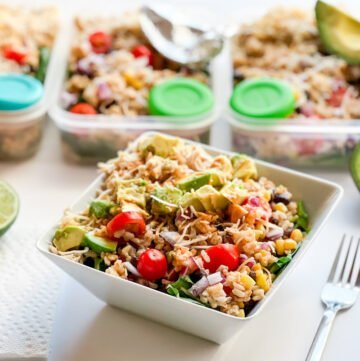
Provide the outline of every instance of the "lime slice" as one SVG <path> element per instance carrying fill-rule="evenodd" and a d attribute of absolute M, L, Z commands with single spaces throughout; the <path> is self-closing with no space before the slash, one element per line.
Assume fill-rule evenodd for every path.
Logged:
<path fill-rule="evenodd" d="M 360 144 L 359 142 L 355 148 L 354 149 L 351 158 L 350 162 L 350 166 L 351 174 L 356 186 L 360 191 Z"/>
<path fill-rule="evenodd" d="M 2 236 L 10 227 L 14 222 L 17 216 L 19 208 L 19 200 L 17 194 L 13 188 L 8 184 L 3 181 L 0 181 L 0 236 Z"/>

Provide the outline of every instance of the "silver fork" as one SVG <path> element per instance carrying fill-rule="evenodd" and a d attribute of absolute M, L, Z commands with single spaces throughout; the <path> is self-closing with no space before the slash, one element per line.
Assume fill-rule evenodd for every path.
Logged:
<path fill-rule="evenodd" d="M 307 356 L 306 361 L 318 361 L 321 359 L 333 322 L 338 311 L 348 309 L 354 304 L 359 293 L 360 281 L 359 271 L 360 267 L 360 238 L 354 241 L 354 237 L 348 238 L 345 234 L 341 242 L 327 282 L 321 294 L 321 298 L 326 307 L 321 321 Z"/>

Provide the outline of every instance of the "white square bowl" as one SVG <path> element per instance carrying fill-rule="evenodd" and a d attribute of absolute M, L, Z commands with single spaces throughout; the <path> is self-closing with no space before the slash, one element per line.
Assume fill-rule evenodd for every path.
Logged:
<path fill-rule="evenodd" d="M 121 279 L 66 259 L 54 254 L 49 251 L 49 246 L 56 228 L 56 224 L 40 239 L 37 245 L 38 249 L 47 257 L 96 296 L 108 304 L 142 316 L 169 326 L 217 343 L 222 343 L 231 338 L 253 318 L 258 316 L 282 283 L 284 278 L 296 267 L 314 240 L 320 229 L 336 206 L 343 193 L 342 188 L 337 184 L 298 172 L 264 162 L 255 160 L 260 175 L 265 176 L 277 183 L 286 185 L 297 200 L 303 200 L 309 213 L 311 230 L 304 240 L 302 245 L 292 261 L 275 281 L 272 287 L 263 300 L 258 303 L 246 318 L 240 318 L 188 302 L 130 281 Z M 96 190 L 102 181 L 101 175 L 93 182 L 71 208 L 75 212 L 82 211 L 94 197 Z M 235 153 L 221 151 L 211 147 L 200 145 L 212 155 L 223 154 L 231 155 Z M 148 132 L 139 137 L 135 142 L 156 133 Z M 193 142 L 183 140 L 187 143 Z"/>

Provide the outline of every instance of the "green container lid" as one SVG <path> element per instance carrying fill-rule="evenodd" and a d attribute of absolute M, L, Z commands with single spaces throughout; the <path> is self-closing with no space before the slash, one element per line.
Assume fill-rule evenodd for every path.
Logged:
<path fill-rule="evenodd" d="M 271 78 L 253 78 L 255 79 L 246 80 L 238 84 L 233 91 L 230 101 L 230 105 L 233 110 L 241 115 L 252 118 L 273 119 L 279 119 L 286 118 L 294 112 L 295 108 L 295 98 L 291 87 L 286 82 Z"/>
<path fill-rule="evenodd" d="M 154 115 L 179 117 L 180 116 L 194 116 L 203 114 L 208 112 L 214 107 L 214 97 L 211 91 L 207 86 L 196 80 L 185 78 L 174 78 L 160 83 L 151 89 L 148 102 L 150 114 Z M 178 119 L 174 119 L 174 122 L 179 121 Z"/>
<path fill-rule="evenodd" d="M 2 74 L 0 77 L 0 111 L 10 111 L 21 110 L 29 107 L 39 102 L 43 95 L 43 87 L 40 81 L 32 77 L 26 75 L 20 74 Z"/>

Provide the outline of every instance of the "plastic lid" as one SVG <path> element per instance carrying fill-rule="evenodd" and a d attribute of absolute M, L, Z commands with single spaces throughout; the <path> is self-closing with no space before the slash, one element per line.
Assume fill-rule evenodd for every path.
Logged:
<path fill-rule="evenodd" d="M 43 94 L 43 87 L 40 81 L 32 77 L 26 75 L 20 74 L 4 74 L 0 76 L 0 111 L 11 111 L 24 109 L 29 107 L 35 104 L 42 98 Z"/>
<path fill-rule="evenodd" d="M 271 78 L 253 78 L 255 79 L 246 80 L 237 85 L 234 90 L 230 101 L 230 105 L 234 111 L 246 117 L 276 119 L 286 118 L 294 112 L 295 108 L 295 98 L 291 87 L 286 82 Z"/>
<path fill-rule="evenodd" d="M 214 104 L 214 97 L 210 89 L 205 85 L 195 80 L 186 78 L 176 78 L 169 80 L 167 80 L 152 88 L 149 95 L 149 110 L 151 115 L 172 116 L 193 116 L 203 114 L 211 110 Z M 175 119 L 174 119 L 174 121 L 180 121 Z"/>

